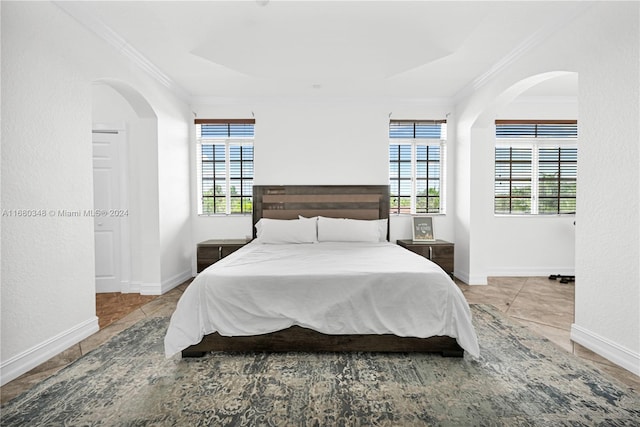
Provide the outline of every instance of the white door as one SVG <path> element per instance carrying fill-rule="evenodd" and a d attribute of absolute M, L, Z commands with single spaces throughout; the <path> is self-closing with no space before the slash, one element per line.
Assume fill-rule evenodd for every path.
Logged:
<path fill-rule="evenodd" d="M 120 255 L 121 241 L 121 222 L 123 218 L 120 203 L 120 161 L 119 157 L 120 147 L 123 142 L 123 135 L 115 131 L 93 131 L 93 167 L 94 189 L 94 207 L 93 211 L 94 219 L 95 249 L 95 281 L 97 293 L 114 292 L 121 292 L 121 259 Z"/>

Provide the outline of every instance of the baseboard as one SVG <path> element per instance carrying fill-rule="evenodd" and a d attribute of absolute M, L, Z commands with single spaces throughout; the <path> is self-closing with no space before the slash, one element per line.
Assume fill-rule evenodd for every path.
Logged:
<path fill-rule="evenodd" d="M 487 276 L 476 275 L 472 276 L 468 272 L 462 271 L 454 271 L 454 276 L 466 284 L 471 285 L 486 285 L 488 284 L 487 280 Z"/>
<path fill-rule="evenodd" d="M 140 289 L 139 293 L 142 295 L 160 295 L 162 294 L 161 289 L 161 284 L 159 283 L 140 283 Z"/>
<path fill-rule="evenodd" d="M 132 285 L 132 283 L 131 282 L 127 280 L 123 280 L 120 284 L 120 292 L 123 293 L 132 293 L 131 289 Z"/>
<path fill-rule="evenodd" d="M 575 342 L 587 348 L 617 365 L 631 372 L 636 375 L 640 376 L 640 355 L 590 331 L 575 324 L 572 324 L 571 329 L 570 339 Z"/>
<path fill-rule="evenodd" d="M 488 277 L 537 277 L 535 276 L 547 277 L 553 274 L 558 275 L 575 275 L 574 269 L 570 267 L 566 268 L 546 267 L 537 267 L 533 268 L 527 267 L 508 267 L 504 268 L 497 268 L 489 270 L 486 275 L 470 275 L 469 272 L 461 271 L 454 271 L 454 276 L 469 285 L 484 285 L 488 284 Z"/>
<path fill-rule="evenodd" d="M 161 295 L 169 291 L 179 285 L 183 283 L 187 280 L 193 277 L 191 268 L 171 277 L 164 280 L 160 283 L 141 283 L 139 289 L 140 295 Z"/>
<path fill-rule="evenodd" d="M 4 385 L 23 374 L 40 365 L 63 351 L 85 339 L 99 330 L 98 317 L 93 317 L 64 332 L 53 337 L 5 361 L 0 364 L 0 385 Z"/>
<path fill-rule="evenodd" d="M 188 269 L 166 280 L 162 281 L 161 288 L 162 295 L 163 294 L 178 286 L 186 281 L 190 279 L 194 276 L 191 269 Z"/>
<path fill-rule="evenodd" d="M 555 267 L 502 267 L 500 268 L 490 269 L 487 276 L 492 277 L 530 277 L 556 275 L 575 275 L 575 269 L 572 267 L 559 268 Z"/>
<path fill-rule="evenodd" d="M 136 281 L 131 281 L 129 287 L 129 293 L 141 293 L 142 286 L 142 282 Z"/>

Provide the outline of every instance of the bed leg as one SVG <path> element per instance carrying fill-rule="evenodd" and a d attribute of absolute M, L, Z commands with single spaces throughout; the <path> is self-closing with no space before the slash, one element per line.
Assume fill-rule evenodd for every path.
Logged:
<path fill-rule="evenodd" d="M 197 358 L 202 357 L 207 353 L 204 351 L 186 350 L 182 350 L 182 358 Z"/>

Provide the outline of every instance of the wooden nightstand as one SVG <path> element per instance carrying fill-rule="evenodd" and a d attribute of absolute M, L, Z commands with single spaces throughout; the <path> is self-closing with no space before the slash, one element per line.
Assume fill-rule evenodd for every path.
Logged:
<path fill-rule="evenodd" d="M 431 242 L 418 242 L 410 240 L 397 240 L 397 244 L 428 259 L 437 264 L 446 272 L 453 277 L 454 265 L 454 244 L 443 240 L 438 240 Z"/>
<path fill-rule="evenodd" d="M 248 241 L 244 239 L 228 239 L 224 240 L 218 239 L 203 241 L 197 245 L 197 272 L 199 273 L 211 265 L 239 249 L 248 243 Z"/>

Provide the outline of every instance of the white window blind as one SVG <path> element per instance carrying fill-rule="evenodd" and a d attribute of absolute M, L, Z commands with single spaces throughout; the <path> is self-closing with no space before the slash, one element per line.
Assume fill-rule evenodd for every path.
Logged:
<path fill-rule="evenodd" d="M 494 213 L 499 214 L 568 214 L 575 213 L 576 206 L 577 180 L 577 122 L 572 120 L 562 121 L 513 121 L 497 120 L 496 125 L 494 200 Z"/>
<path fill-rule="evenodd" d="M 253 145 L 255 120 L 251 119 L 197 119 L 195 123 L 198 147 L 198 194 L 200 202 L 198 210 L 200 215 L 229 214 L 245 214 L 252 213 L 254 164 Z"/>
<path fill-rule="evenodd" d="M 444 172 L 446 149 L 446 120 L 392 120 L 389 125 L 389 165 L 390 213 L 445 213 L 444 198 L 445 183 L 444 178 Z"/>

